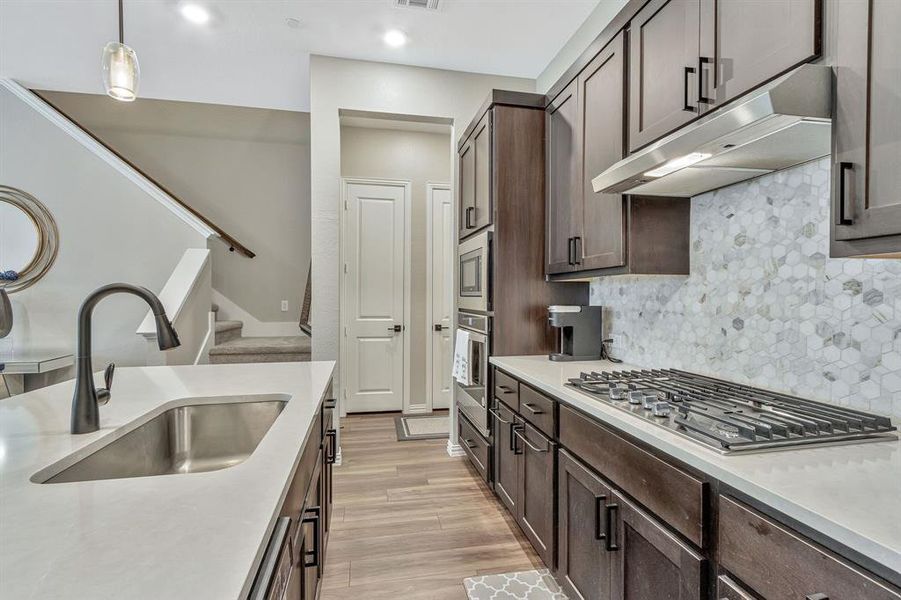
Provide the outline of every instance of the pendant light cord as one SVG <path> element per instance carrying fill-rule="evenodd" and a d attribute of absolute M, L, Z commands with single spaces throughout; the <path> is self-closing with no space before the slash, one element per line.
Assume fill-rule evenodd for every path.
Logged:
<path fill-rule="evenodd" d="M 118 6 L 119 28 L 119 43 L 124 45 L 124 29 L 123 6 L 123 0 L 118 0 Z"/>

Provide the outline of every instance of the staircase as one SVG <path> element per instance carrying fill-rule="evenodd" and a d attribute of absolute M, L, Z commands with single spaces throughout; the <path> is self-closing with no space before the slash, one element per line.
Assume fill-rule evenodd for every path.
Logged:
<path fill-rule="evenodd" d="M 217 318 L 215 325 L 215 344 L 209 351 L 210 363 L 215 364 L 278 362 L 307 362 L 311 360 L 311 338 L 303 336 L 243 337 L 243 322 L 233 320 L 218 320 L 218 306 L 214 304 L 212 309 Z"/>

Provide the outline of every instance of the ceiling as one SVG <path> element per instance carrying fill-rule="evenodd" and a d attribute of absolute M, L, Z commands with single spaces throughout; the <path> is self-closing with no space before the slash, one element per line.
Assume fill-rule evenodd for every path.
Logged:
<path fill-rule="evenodd" d="M 294 110 L 309 111 L 309 54 L 316 54 L 529 78 L 536 78 L 594 8 L 599 0 L 440 0 L 438 11 L 394 7 L 394 0 L 195 0 L 210 10 L 213 19 L 202 27 L 186 21 L 178 11 L 183 0 L 125 0 L 125 41 L 138 52 L 142 73 L 140 94 L 145 97 Z M 12 77 L 33 88 L 102 93 L 100 59 L 102 46 L 117 37 L 116 0 L 0 0 L 0 77 Z M 385 30 L 397 28 L 407 33 L 410 42 L 402 48 L 390 48 L 381 40 Z M 289 27 L 287 18 L 299 19 L 299 26 Z"/>

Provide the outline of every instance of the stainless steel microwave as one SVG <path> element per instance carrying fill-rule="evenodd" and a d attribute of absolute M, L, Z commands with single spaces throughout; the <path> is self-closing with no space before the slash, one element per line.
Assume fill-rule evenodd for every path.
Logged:
<path fill-rule="evenodd" d="M 458 247 L 458 294 L 457 303 L 459 309 L 472 311 L 487 312 L 491 311 L 491 255 L 492 235 L 490 231 L 485 231 L 461 242 Z"/>

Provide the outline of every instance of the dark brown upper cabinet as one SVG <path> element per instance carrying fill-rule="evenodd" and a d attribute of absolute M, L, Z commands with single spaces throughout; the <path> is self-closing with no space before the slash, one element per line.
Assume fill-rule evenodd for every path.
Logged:
<path fill-rule="evenodd" d="M 700 52 L 700 0 L 652 0 L 630 21 L 629 130 L 629 150 L 633 151 L 646 145 L 683 125 L 698 116 L 702 109 L 698 93 L 698 68 Z"/>
<path fill-rule="evenodd" d="M 459 151 L 460 211 L 460 235 L 461 239 L 484 228 L 492 223 L 492 185 L 491 178 L 492 156 L 492 110 L 488 110 L 479 122 L 467 141 Z"/>
<path fill-rule="evenodd" d="M 547 225 L 546 242 L 547 272 L 551 274 L 568 272 L 574 269 L 573 246 L 574 228 L 581 223 L 581 125 L 580 121 L 577 82 L 573 81 L 548 107 L 546 123 L 547 137 Z"/>
<path fill-rule="evenodd" d="M 832 223 L 831 255 L 835 257 L 864 256 L 901 256 L 901 153 L 901 79 L 897 76 L 901 65 L 901 39 L 897 36 L 901 25 L 901 3 L 895 0 L 849 1 L 836 3 L 836 53 L 834 66 L 836 87 L 833 110 Z"/>
<path fill-rule="evenodd" d="M 548 105 L 546 123 L 548 139 L 547 150 L 547 274 L 556 279 L 580 277 L 584 274 L 658 273 L 683 274 L 688 273 L 688 202 L 670 198 L 648 199 L 611 194 L 594 193 L 591 182 L 595 176 L 625 156 L 626 80 L 626 36 L 620 31 L 586 66 L 566 89 Z"/>
<path fill-rule="evenodd" d="M 820 56 L 822 41 L 821 0 L 651 0 L 630 20 L 629 129 L 629 150 L 634 151 L 651 143 L 696 118 L 738 97 L 799 65 Z"/>
<path fill-rule="evenodd" d="M 786 72 L 795 67 L 820 55 L 822 42 L 821 0 L 701 0 L 701 51 L 697 69 L 699 97 L 712 99 L 712 107 L 721 105 Z"/>

